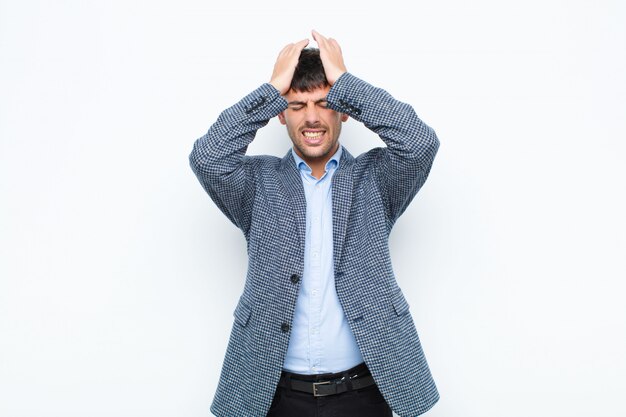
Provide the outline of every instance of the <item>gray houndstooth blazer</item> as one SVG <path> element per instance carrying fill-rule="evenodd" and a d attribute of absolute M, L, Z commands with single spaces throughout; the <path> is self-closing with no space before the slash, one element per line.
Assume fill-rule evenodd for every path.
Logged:
<path fill-rule="evenodd" d="M 388 237 L 393 225 L 426 180 L 439 145 L 435 132 L 420 120 L 410 106 L 396 100 L 384 90 L 375 87 L 346 72 L 334 84 L 327 96 L 328 106 L 357 120 L 379 135 L 388 147 L 373 149 L 355 158 L 344 149 L 339 167 L 332 179 L 333 233 L 335 281 L 337 294 L 363 357 L 384 397 L 394 412 L 403 417 L 416 416 L 430 409 L 438 400 L 439 396 L 424 355 L 407 303 L 394 277 L 388 246 Z M 264 84 L 233 106 L 223 112 L 205 135 L 195 142 L 190 158 L 191 167 L 206 191 L 221 210 L 245 234 L 249 259 L 249 267 L 243 292 L 234 313 L 234 322 L 211 412 L 220 417 L 262 417 L 267 415 L 280 375 L 289 340 L 291 323 L 303 269 L 306 202 L 301 178 L 290 151 L 282 159 L 272 156 L 246 156 L 245 152 L 258 130 L 287 107 L 287 102 L 273 86 Z"/>

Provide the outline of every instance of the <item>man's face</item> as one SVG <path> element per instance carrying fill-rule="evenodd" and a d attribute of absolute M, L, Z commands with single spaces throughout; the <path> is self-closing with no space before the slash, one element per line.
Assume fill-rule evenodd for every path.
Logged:
<path fill-rule="evenodd" d="M 348 116 L 327 108 L 326 97 L 331 87 L 327 86 L 318 88 L 310 92 L 299 92 L 291 90 L 284 96 L 289 103 L 287 109 L 278 115 L 280 122 L 287 126 L 288 133 L 293 143 L 296 153 L 307 163 L 318 161 L 326 162 L 338 150 L 338 140 L 341 129 L 341 123 L 347 120 Z"/>

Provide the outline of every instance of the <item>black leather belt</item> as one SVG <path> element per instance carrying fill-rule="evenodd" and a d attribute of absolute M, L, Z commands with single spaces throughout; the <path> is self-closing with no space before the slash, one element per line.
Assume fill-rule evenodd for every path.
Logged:
<path fill-rule="evenodd" d="M 356 367 L 346 371 L 334 374 L 308 375 L 304 375 L 287 372 L 282 373 L 278 386 L 311 394 L 316 397 L 332 395 L 338 394 L 349 391 L 363 388 L 376 384 L 365 364 L 361 364 Z"/>

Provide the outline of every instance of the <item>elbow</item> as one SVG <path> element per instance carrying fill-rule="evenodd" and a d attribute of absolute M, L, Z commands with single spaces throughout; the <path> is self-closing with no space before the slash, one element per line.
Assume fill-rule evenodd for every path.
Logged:
<path fill-rule="evenodd" d="M 212 156 L 206 141 L 206 135 L 198 139 L 197 139 L 193 146 L 191 153 L 189 155 L 189 163 L 191 168 L 196 175 L 201 175 L 199 174 L 207 175 L 215 164 L 212 160 Z"/>
<path fill-rule="evenodd" d="M 203 159 L 197 147 L 197 143 L 196 143 L 193 148 L 188 158 L 190 167 L 195 172 L 193 173 L 197 173 L 202 170 L 201 169 L 203 165 Z"/>
<path fill-rule="evenodd" d="M 427 141 L 428 147 L 433 156 L 437 153 L 438 150 L 440 145 L 440 141 L 433 128 L 428 127 L 429 131 L 428 139 Z"/>
<path fill-rule="evenodd" d="M 416 117 L 416 123 L 412 129 L 412 133 L 409 147 L 412 158 L 422 161 L 425 159 L 432 160 L 438 151 L 440 144 L 439 138 L 434 130 L 420 119 Z"/>
<path fill-rule="evenodd" d="M 422 163 L 430 166 L 433 162 L 440 146 L 440 142 L 438 137 L 433 129 L 427 126 L 428 133 L 424 135 L 422 148 L 418 158 Z"/>

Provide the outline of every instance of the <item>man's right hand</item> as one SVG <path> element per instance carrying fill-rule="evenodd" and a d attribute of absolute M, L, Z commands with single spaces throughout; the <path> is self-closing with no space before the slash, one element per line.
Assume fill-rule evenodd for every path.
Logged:
<path fill-rule="evenodd" d="M 295 43 L 289 44 L 282 49 L 276 61 L 270 82 L 280 93 L 281 95 L 285 95 L 289 91 L 292 79 L 302 50 L 306 47 L 309 42 L 308 38 Z"/>

